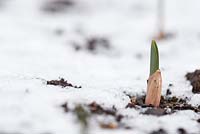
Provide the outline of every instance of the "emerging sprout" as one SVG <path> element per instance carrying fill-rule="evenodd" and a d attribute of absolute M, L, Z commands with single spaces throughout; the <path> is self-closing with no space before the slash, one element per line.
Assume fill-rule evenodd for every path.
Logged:
<path fill-rule="evenodd" d="M 159 53 L 158 55 L 159 51 L 158 53 L 158 48 L 155 40 L 152 40 L 151 49 L 150 64 L 150 76 L 154 73 L 159 69 Z"/>
<path fill-rule="evenodd" d="M 159 54 L 156 42 L 153 39 L 151 46 L 151 50 L 150 67 L 150 75 L 148 80 L 147 91 L 145 102 L 145 104 L 150 105 L 157 107 L 160 105 L 161 92 L 162 88 L 162 82 L 161 71 L 159 69 Z"/>

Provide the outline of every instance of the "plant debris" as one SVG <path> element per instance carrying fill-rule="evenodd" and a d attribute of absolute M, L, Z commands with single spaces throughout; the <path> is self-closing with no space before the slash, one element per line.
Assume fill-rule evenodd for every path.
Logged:
<path fill-rule="evenodd" d="M 99 116 L 108 115 L 114 117 L 115 121 L 112 121 L 108 123 L 107 121 L 107 123 L 101 122 L 99 124 L 101 128 L 110 129 L 123 128 L 127 129 L 131 129 L 131 127 L 124 125 L 126 124 L 121 123 L 121 120 L 125 117 L 121 114 L 117 114 L 117 110 L 114 106 L 111 108 L 104 108 L 100 105 L 95 102 L 93 102 L 87 105 L 79 105 L 74 108 L 76 109 L 69 109 L 67 103 L 62 104 L 61 106 L 64 110 L 66 112 L 72 112 L 76 114 L 77 116 L 77 108 L 78 106 L 81 107 L 79 106 L 83 107 L 78 109 L 84 109 L 88 112 L 89 117 L 93 117 L 93 115 L 101 115 Z M 80 115 L 78 118 L 80 119 Z M 85 123 L 85 118 L 84 121 Z M 82 111 L 84 110 L 80 110 Z M 82 120 L 82 117 L 81 118 Z"/>
<path fill-rule="evenodd" d="M 44 6 L 43 8 L 42 6 L 42 10 L 48 12 L 52 13 L 56 13 L 63 12 L 70 8 L 74 6 L 75 4 L 73 0 L 51 0 L 47 2 L 46 2 Z"/>
<path fill-rule="evenodd" d="M 100 105 L 95 102 L 93 102 L 88 105 L 91 112 L 97 114 L 102 114 L 111 115 L 115 116 L 116 114 L 116 109 L 113 105 L 112 109 L 105 109 L 100 106 Z"/>
<path fill-rule="evenodd" d="M 88 112 L 89 111 L 86 111 L 84 107 L 81 105 L 79 105 L 75 107 L 74 112 L 76 114 L 77 118 L 81 124 L 85 127 L 89 126 L 88 125 L 88 119 L 90 115 Z"/>
<path fill-rule="evenodd" d="M 164 129 L 160 128 L 161 129 L 150 132 L 150 134 L 167 134 L 167 133 Z"/>
<path fill-rule="evenodd" d="M 115 123 L 100 123 L 100 127 L 106 129 L 114 129 L 118 128 L 118 125 Z"/>
<path fill-rule="evenodd" d="M 198 121 L 196 122 L 200 123 L 200 118 L 196 120 Z"/>
<path fill-rule="evenodd" d="M 47 81 L 47 85 L 49 85 L 60 86 L 64 88 L 64 87 L 68 87 L 79 88 L 83 88 L 81 86 L 71 85 L 73 84 L 66 82 L 68 81 L 63 79 L 65 78 L 60 78 L 60 80 L 53 80 Z"/>
<path fill-rule="evenodd" d="M 200 106 L 192 106 L 192 105 L 187 103 L 187 97 L 183 99 L 184 98 L 178 98 L 175 96 L 171 97 L 167 97 L 161 96 L 160 106 L 157 108 L 155 108 L 150 105 L 145 105 L 145 95 L 141 96 L 137 96 L 130 97 L 130 101 L 127 105 L 126 108 L 147 108 L 147 110 L 142 114 L 154 115 L 159 116 L 173 113 L 180 110 L 191 110 L 197 113 L 200 112 Z"/>
<path fill-rule="evenodd" d="M 200 70 L 195 70 L 194 72 L 188 73 L 185 75 L 186 79 L 189 80 L 193 88 L 192 87 L 192 92 L 195 93 L 200 93 Z"/>

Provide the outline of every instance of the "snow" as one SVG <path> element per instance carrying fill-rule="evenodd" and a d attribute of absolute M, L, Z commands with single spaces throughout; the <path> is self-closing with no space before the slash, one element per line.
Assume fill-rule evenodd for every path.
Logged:
<path fill-rule="evenodd" d="M 37 133 L 76 134 L 80 133 L 80 125 L 73 114 L 64 112 L 60 106 L 67 101 L 72 108 L 76 104 L 87 104 L 95 101 L 106 107 L 110 107 L 115 105 L 119 112 L 131 117 L 123 121 L 134 129 L 127 130 L 123 129 L 109 130 L 99 128 L 98 123 L 94 120 L 90 121 L 92 126 L 88 131 L 92 134 L 145 134 L 160 128 L 164 128 L 168 132 L 172 134 L 176 133 L 177 129 L 181 127 L 186 129 L 189 133 L 200 133 L 199 125 L 196 121 L 200 115 L 191 111 L 183 111 L 170 115 L 159 117 L 142 115 L 137 111 L 133 109 L 125 109 L 126 104 L 129 102 L 129 98 L 123 93 L 125 91 L 134 94 L 143 94 L 146 90 L 146 81 L 148 77 L 149 69 L 149 50 L 152 37 L 157 34 L 157 0 L 96 0 L 92 1 L 88 0 L 76 0 L 77 4 L 74 8 L 67 12 L 52 15 L 42 11 L 41 8 L 47 0 L 10 0 L 1 2 L 0 13 L 1 20 L 0 23 L 0 59 L 1 63 L 0 70 L 0 132 L 12 133 L 16 132 L 33 134 Z M 198 16 L 200 0 L 185 0 L 165 1 L 166 5 L 165 9 L 166 21 L 165 30 L 174 34 L 173 38 L 157 42 L 159 46 L 160 54 L 160 63 L 163 79 L 163 89 L 162 94 L 165 94 L 169 84 L 173 83 L 172 92 L 175 96 L 185 97 L 189 97 L 192 105 L 200 105 L 199 96 L 191 92 L 191 87 L 184 77 L 187 72 L 194 70 L 200 66 L 199 57 L 200 41 L 199 26 L 200 20 Z M 83 44 L 85 39 L 92 36 L 99 36 L 108 37 L 113 47 L 111 53 L 103 53 L 93 54 L 86 51 L 76 52 L 72 47 L 72 42 L 77 42 Z M 82 89 L 66 88 L 46 85 L 45 81 L 59 78 L 63 77 L 73 84 L 82 86 Z M 64 29 L 64 34 L 59 36 L 55 34 L 55 29 Z M 138 54 L 142 55 L 140 59 L 136 58 Z"/>

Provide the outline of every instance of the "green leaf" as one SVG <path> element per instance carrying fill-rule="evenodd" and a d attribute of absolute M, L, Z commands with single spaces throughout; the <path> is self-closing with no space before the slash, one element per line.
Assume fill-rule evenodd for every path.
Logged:
<path fill-rule="evenodd" d="M 90 116 L 89 112 L 81 105 L 77 105 L 74 110 L 75 114 L 76 114 L 77 118 L 81 125 L 81 134 L 88 134 L 88 120 Z"/>
<path fill-rule="evenodd" d="M 150 65 L 150 76 L 154 73 L 159 69 L 159 54 L 157 45 L 155 40 L 152 40 L 151 49 Z"/>

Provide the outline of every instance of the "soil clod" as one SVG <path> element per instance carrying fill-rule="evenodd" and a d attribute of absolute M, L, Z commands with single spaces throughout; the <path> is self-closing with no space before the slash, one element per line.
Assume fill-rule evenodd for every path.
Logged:
<path fill-rule="evenodd" d="M 121 121 L 124 117 L 124 116 L 120 114 L 115 117 L 117 122 L 121 122 Z"/>
<path fill-rule="evenodd" d="M 178 134 L 188 134 L 186 130 L 184 128 L 180 128 L 176 131 L 178 131 Z"/>
<path fill-rule="evenodd" d="M 131 127 L 127 126 L 123 123 L 121 121 L 124 117 L 125 116 L 121 114 L 117 114 L 117 109 L 113 106 L 110 108 L 104 108 L 99 104 L 95 102 L 93 102 L 91 103 L 86 105 L 84 104 L 80 105 L 80 104 L 76 106 L 76 107 L 72 109 L 68 108 L 68 107 L 67 103 L 62 104 L 61 106 L 64 110 L 66 112 L 71 112 L 75 114 L 78 118 L 80 122 L 80 123 L 87 124 L 87 118 L 89 117 L 94 118 L 95 116 L 93 115 L 103 116 L 101 117 L 111 116 L 115 119 L 113 121 L 112 119 L 109 123 L 107 122 L 102 122 L 102 120 L 99 124 L 101 128 L 110 129 L 122 128 L 127 129 L 131 129 Z"/>
<path fill-rule="evenodd" d="M 164 129 L 160 128 L 161 129 L 153 131 L 149 134 L 167 134 L 167 133 Z"/>
<path fill-rule="evenodd" d="M 192 105 L 187 103 L 188 98 L 178 98 L 175 96 L 169 97 L 168 95 L 167 97 L 161 96 L 160 106 L 158 108 L 154 108 L 150 105 L 145 105 L 145 94 L 144 96 L 132 97 L 130 97 L 130 103 L 127 104 L 126 108 L 138 108 L 138 105 L 141 108 L 149 108 L 142 114 L 154 115 L 159 116 L 173 113 L 180 110 L 191 110 L 197 113 L 200 112 L 200 106 L 192 106 Z M 134 102 L 133 100 L 132 98 L 134 98 Z"/>
<path fill-rule="evenodd" d="M 115 116 L 116 114 L 116 110 L 113 106 L 112 109 L 105 109 L 95 102 L 92 102 L 92 103 L 88 105 L 91 112 L 97 114 L 102 114 L 111 115 Z"/>
<path fill-rule="evenodd" d="M 105 38 L 100 38 L 92 37 L 94 38 L 89 38 L 87 41 L 86 45 L 88 50 L 92 51 L 96 51 L 95 50 L 99 48 L 97 47 L 101 47 L 106 49 L 110 49 L 110 45 L 109 41 Z"/>
<path fill-rule="evenodd" d="M 192 87 L 192 92 L 195 93 L 200 93 L 200 70 L 195 70 L 194 72 L 188 73 L 187 73 L 185 77 L 186 77 L 187 80 L 189 80 L 193 88 Z"/>
<path fill-rule="evenodd" d="M 149 106 L 144 103 L 145 98 L 144 97 L 146 96 L 136 96 L 138 97 L 135 96 L 131 97 L 129 96 L 131 102 L 127 104 L 126 108 L 135 108 L 135 106 L 140 106 L 144 108 L 147 107 L 151 107 L 153 106 Z"/>
<path fill-rule="evenodd" d="M 63 111 L 67 112 L 69 111 L 68 104 L 68 103 L 65 103 L 60 106 L 65 110 Z"/>
<path fill-rule="evenodd" d="M 111 50 L 112 46 L 111 48 L 110 41 L 105 37 L 99 37 L 97 36 L 95 37 L 96 36 L 85 39 L 85 42 L 84 40 L 83 45 L 80 44 L 75 42 L 74 41 L 73 46 L 76 51 L 83 50 L 87 50 L 87 51 L 92 53 L 95 54 L 99 53 L 100 52 L 108 52 L 106 51 Z"/>
<path fill-rule="evenodd" d="M 53 80 L 47 81 L 47 85 L 49 85 L 60 86 L 64 88 L 64 87 L 68 87 L 79 88 L 83 88 L 80 86 L 72 85 L 70 82 L 69 84 L 67 80 L 64 80 L 64 78 L 59 79 L 61 80 Z"/>
<path fill-rule="evenodd" d="M 168 114 L 167 113 L 165 109 L 157 108 L 150 108 L 148 109 L 143 113 L 147 115 L 151 115 L 160 116 Z"/>
<path fill-rule="evenodd" d="M 166 96 L 168 96 L 172 94 L 171 90 L 169 89 L 167 89 L 166 94 Z"/>

